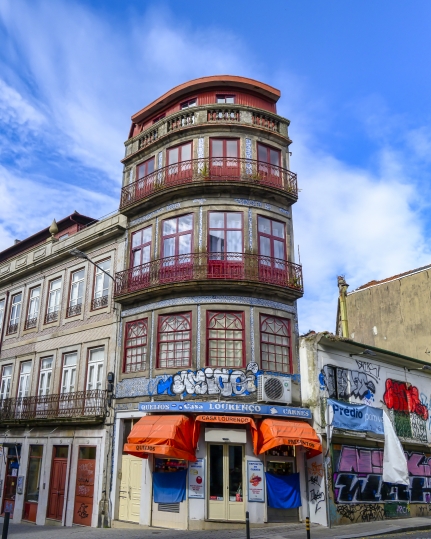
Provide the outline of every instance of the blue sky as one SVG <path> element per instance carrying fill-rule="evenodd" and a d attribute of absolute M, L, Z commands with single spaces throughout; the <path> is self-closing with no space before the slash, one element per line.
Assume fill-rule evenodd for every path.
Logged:
<path fill-rule="evenodd" d="M 257 78 L 282 90 L 277 111 L 291 120 L 290 135 L 293 140 L 291 169 L 299 174 L 300 198 L 294 208 L 295 244 L 299 245 L 307 295 L 299 302 L 300 330 L 334 330 L 338 274 L 344 274 L 352 289 L 372 279 L 382 278 L 431 262 L 429 243 L 430 232 L 431 116 L 430 26 L 431 4 L 428 0 L 402 1 L 288 0 L 203 2 L 195 0 L 150 1 L 76 0 L 1 0 L 0 11 L 0 250 L 75 210 L 95 218 L 118 208 L 122 158 L 131 115 L 171 87 L 198 76 L 227 73 Z"/>

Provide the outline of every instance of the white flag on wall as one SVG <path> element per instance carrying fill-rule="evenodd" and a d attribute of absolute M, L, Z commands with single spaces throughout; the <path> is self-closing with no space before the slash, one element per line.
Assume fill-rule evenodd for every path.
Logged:
<path fill-rule="evenodd" d="M 383 463 L 383 481 L 396 484 L 409 485 L 409 478 L 407 461 L 401 444 L 395 432 L 392 423 L 384 410 L 383 413 L 384 437 L 385 437 Z"/>

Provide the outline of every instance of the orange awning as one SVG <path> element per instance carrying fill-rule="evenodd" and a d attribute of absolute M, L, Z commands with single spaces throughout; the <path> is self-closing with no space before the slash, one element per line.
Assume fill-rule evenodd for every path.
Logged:
<path fill-rule="evenodd" d="M 321 443 L 314 429 L 308 424 L 304 422 L 282 419 L 269 418 L 263 420 L 259 426 L 258 437 L 258 454 L 261 454 L 268 450 L 278 446 L 285 445 L 302 446 L 309 450 L 308 456 L 310 457 L 322 452 Z"/>
<path fill-rule="evenodd" d="M 133 428 L 128 438 L 128 443 L 124 445 L 124 451 L 129 454 L 143 458 L 148 458 L 148 454 L 154 454 L 191 461 L 196 461 L 195 451 L 194 423 L 193 419 L 184 415 L 148 415 L 141 418 Z"/>
<path fill-rule="evenodd" d="M 244 425 L 248 424 L 250 425 L 253 443 L 254 452 L 257 456 L 258 433 L 256 425 L 254 421 L 251 417 L 243 416 L 213 415 L 208 414 L 204 415 L 200 415 L 196 417 L 195 421 L 200 422 L 223 423 Z"/>

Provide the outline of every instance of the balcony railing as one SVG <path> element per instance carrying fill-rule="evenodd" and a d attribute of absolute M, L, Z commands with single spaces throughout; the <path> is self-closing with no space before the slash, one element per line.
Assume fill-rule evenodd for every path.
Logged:
<path fill-rule="evenodd" d="M 67 420 L 82 420 L 86 422 L 97 419 L 100 420 L 105 416 L 106 404 L 106 391 L 102 390 L 91 390 L 70 393 L 56 394 L 40 396 L 33 396 L 17 398 L 0 399 L 0 424 L 6 424 L 18 423 L 32 421 L 49 422 Z"/>
<path fill-rule="evenodd" d="M 202 182 L 239 182 L 273 188 L 289 194 L 294 198 L 298 197 L 297 175 L 289 170 L 270 164 L 243 158 L 213 158 L 203 158 L 186 161 L 166 166 L 151 173 L 122 188 L 120 208 L 124 208 L 163 190 L 178 186 Z"/>
<path fill-rule="evenodd" d="M 70 306 L 69 306 L 67 310 L 67 317 L 70 317 L 80 315 L 82 310 L 82 304 L 78 304 Z"/>
<path fill-rule="evenodd" d="M 57 321 L 59 317 L 59 310 L 55 310 L 57 311 L 54 311 L 46 313 L 45 318 L 45 324 L 51 323 Z"/>
<path fill-rule="evenodd" d="M 37 325 L 37 320 L 38 320 L 37 316 L 35 317 L 28 317 L 25 322 L 25 330 L 35 328 Z"/>
<path fill-rule="evenodd" d="M 96 298 L 93 299 L 91 305 L 91 310 L 96 310 L 107 306 L 108 304 L 108 295 L 106 295 Z"/>
<path fill-rule="evenodd" d="M 18 322 L 16 323 L 9 323 L 9 325 L 7 327 L 7 335 L 13 334 L 17 332 L 18 330 Z"/>
<path fill-rule="evenodd" d="M 215 280 L 250 281 L 264 283 L 290 289 L 301 296 L 303 292 L 302 267 L 297 264 L 279 259 L 259 255 L 236 253 L 221 254 L 217 253 L 191 253 L 177 256 L 158 259 L 145 264 L 116 273 L 115 293 L 116 297 L 142 290 L 149 289 L 162 285 L 190 281 Z"/>

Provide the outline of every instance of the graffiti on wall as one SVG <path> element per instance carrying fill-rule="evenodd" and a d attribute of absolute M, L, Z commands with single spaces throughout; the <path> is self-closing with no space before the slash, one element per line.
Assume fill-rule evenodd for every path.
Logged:
<path fill-rule="evenodd" d="M 410 481 L 410 486 L 389 484 L 382 481 L 383 465 L 383 449 L 375 449 L 353 446 L 342 446 L 340 450 L 334 449 L 334 471 L 333 475 L 334 501 L 340 504 L 357 504 L 390 502 L 431 503 L 431 456 L 420 452 L 406 452 Z"/>
<path fill-rule="evenodd" d="M 425 421 L 428 419 L 428 407 L 421 402 L 418 388 L 406 382 L 403 382 L 387 379 L 385 385 L 384 402 L 388 408 L 398 412 L 413 413 L 417 415 Z"/>
<path fill-rule="evenodd" d="M 300 383 L 300 374 L 293 375 L 277 372 L 261 371 L 256 363 L 250 362 L 246 369 L 222 368 L 203 368 L 196 371 L 185 369 L 173 374 L 162 374 L 153 378 L 145 377 L 138 377 L 123 379 L 116 386 L 116 398 L 161 395 L 177 396 L 218 395 L 226 397 L 239 397 L 254 394 L 257 390 L 258 377 L 263 373 L 281 377 L 289 377 L 293 382 Z"/>
<path fill-rule="evenodd" d="M 374 400 L 374 396 L 376 392 L 376 388 L 380 382 L 380 367 L 372 363 L 360 360 L 356 360 L 357 369 L 348 369 L 329 365 L 325 365 L 321 371 L 319 378 L 320 386 L 321 390 L 327 390 L 329 398 L 345 400 L 352 398 L 359 399 L 366 404 L 372 404 Z"/>
<path fill-rule="evenodd" d="M 337 512 L 339 516 L 347 519 L 351 522 L 370 522 L 384 519 L 384 509 L 382 505 L 374 504 L 362 504 L 360 505 L 337 505 Z"/>
<path fill-rule="evenodd" d="M 325 497 L 325 493 L 322 487 L 322 483 L 324 475 L 323 464 L 312 462 L 308 467 L 307 472 L 308 470 L 309 492 L 310 502 L 313 507 L 314 505 L 314 512 L 318 514 L 318 511 L 324 507 Z"/>

